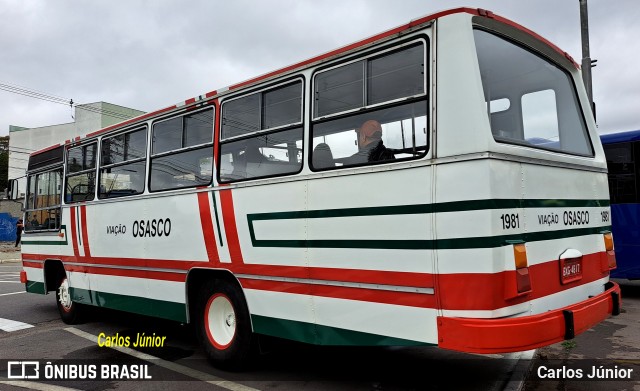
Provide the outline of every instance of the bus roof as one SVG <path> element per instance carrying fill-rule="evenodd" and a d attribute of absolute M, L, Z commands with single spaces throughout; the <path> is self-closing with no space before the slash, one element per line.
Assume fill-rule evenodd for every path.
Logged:
<path fill-rule="evenodd" d="M 334 50 L 291 65 L 221 89 L 215 90 L 161 109 L 135 117 L 88 134 L 84 138 L 77 137 L 71 140 L 66 140 L 64 144 L 73 144 L 78 143 L 82 140 L 91 138 L 116 129 L 123 128 L 127 126 L 170 111 L 188 106 L 207 104 L 206 102 L 225 94 L 269 79 L 279 77 L 294 71 L 362 47 L 406 31 L 418 26 L 452 14 L 463 13 L 489 18 L 514 27 L 534 37 L 567 58 L 577 69 L 581 68 L 570 55 L 543 37 L 521 25 L 487 10 L 479 8 L 460 7 L 442 11 L 415 19 L 408 23 Z M 57 147 L 62 144 L 57 144 L 32 153 L 30 155 L 35 155 Z"/>
<path fill-rule="evenodd" d="M 631 130 L 627 131 L 605 134 L 600 135 L 601 140 L 603 144 L 619 143 L 620 142 L 636 141 L 640 140 L 640 130 Z"/>

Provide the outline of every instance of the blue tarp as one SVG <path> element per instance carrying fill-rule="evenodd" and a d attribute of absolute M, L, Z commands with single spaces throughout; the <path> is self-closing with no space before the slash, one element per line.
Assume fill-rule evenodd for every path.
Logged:
<path fill-rule="evenodd" d="M 7 213 L 0 213 L 0 241 L 16 241 L 16 223 L 18 219 L 17 217 L 14 217 Z"/>

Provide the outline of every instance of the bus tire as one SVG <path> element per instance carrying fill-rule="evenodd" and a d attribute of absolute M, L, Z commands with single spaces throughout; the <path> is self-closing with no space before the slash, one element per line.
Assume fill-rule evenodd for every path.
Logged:
<path fill-rule="evenodd" d="M 246 367 L 253 355 L 253 339 L 248 308 L 240 289 L 233 284 L 224 280 L 206 281 L 202 286 L 200 292 L 201 303 L 198 307 L 198 316 L 197 332 L 208 359 L 217 367 L 232 370 L 240 370 Z"/>
<path fill-rule="evenodd" d="M 70 289 L 67 278 L 65 275 L 60 282 L 56 291 L 56 301 L 59 313 L 63 322 L 70 325 L 80 323 L 81 319 L 82 305 L 78 303 L 74 303 L 71 299 Z"/>

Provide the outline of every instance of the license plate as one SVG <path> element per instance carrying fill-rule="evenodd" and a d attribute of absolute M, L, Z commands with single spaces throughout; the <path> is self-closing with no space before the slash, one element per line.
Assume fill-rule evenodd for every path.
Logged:
<path fill-rule="evenodd" d="M 582 279 L 582 257 L 577 258 L 560 259 L 560 265 L 561 283 L 565 284 Z"/>

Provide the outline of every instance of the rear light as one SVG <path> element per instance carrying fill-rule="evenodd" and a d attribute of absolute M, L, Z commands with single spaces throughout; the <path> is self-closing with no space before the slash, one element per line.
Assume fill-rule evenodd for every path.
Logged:
<path fill-rule="evenodd" d="M 612 233 L 608 232 L 603 235 L 604 239 L 606 256 L 606 266 L 608 270 L 612 270 L 617 268 L 617 264 L 615 256 L 614 245 Z"/>
<path fill-rule="evenodd" d="M 20 271 L 20 282 L 24 284 L 28 283 L 27 282 L 27 276 L 26 271 L 22 270 L 24 271 Z"/>
<path fill-rule="evenodd" d="M 514 251 L 514 257 L 516 269 L 516 279 L 517 291 L 519 294 L 524 293 L 531 291 L 531 286 L 527 259 L 526 248 L 524 243 L 519 243 L 513 245 Z"/>
<path fill-rule="evenodd" d="M 506 273 L 507 279 L 505 282 L 505 298 L 509 299 L 524 295 L 531 292 L 531 284 L 525 243 L 515 243 L 513 246 L 513 251 L 515 267 L 515 281 L 510 272 Z"/>
<path fill-rule="evenodd" d="M 513 246 L 515 262 L 516 269 L 520 269 L 529 267 L 528 266 L 528 264 L 525 244 L 523 243 L 518 243 Z"/>
<path fill-rule="evenodd" d="M 614 245 L 613 240 L 612 233 L 608 232 L 610 233 L 606 233 L 603 235 L 605 244 L 605 250 L 608 251 L 613 251 L 614 249 Z"/>

